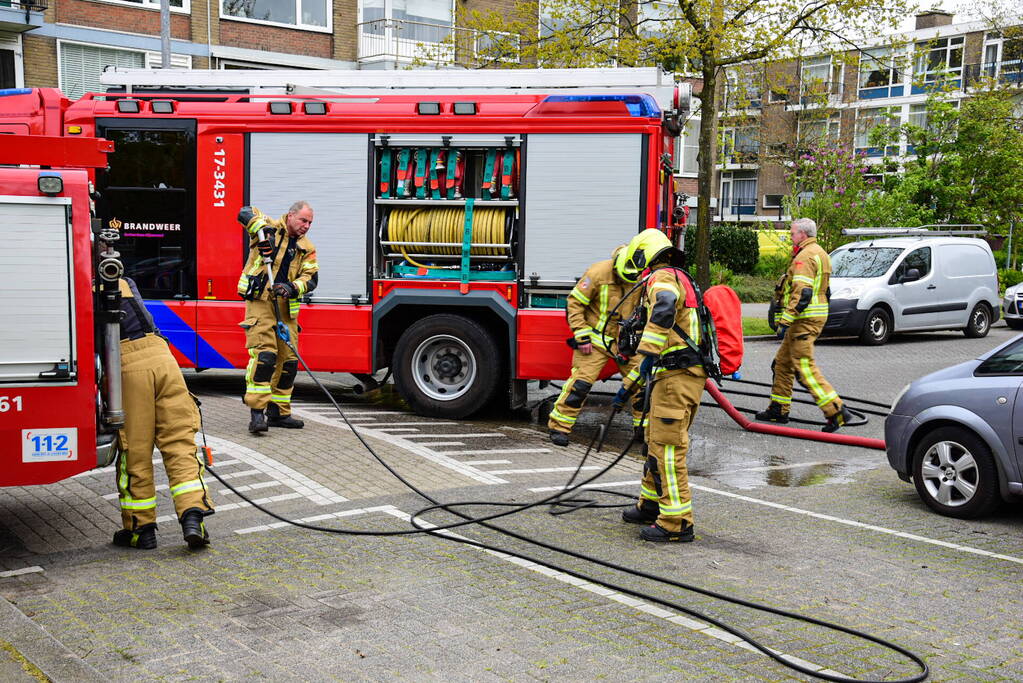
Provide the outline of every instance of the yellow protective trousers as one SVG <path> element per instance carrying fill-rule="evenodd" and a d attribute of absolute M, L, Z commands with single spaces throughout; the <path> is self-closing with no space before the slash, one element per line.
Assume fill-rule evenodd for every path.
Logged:
<path fill-rule="evenodd" d="M 688 431 L 694 419 L 703 394 L 706 376 L 699 366 L 690 368 L 666 371 L 657 375 L 651 389 L 649 425 L 646 432 L 648 460 L 641 484 L 640 499 L 657 501 L 659 508 L 658 525 L 667 531 L 676 533 L 682 530 L 684 520 L 689 526 L 693 524 L 692 500 L 689 486 L 686 459 L 689 442 Z"/>
<path fill-rule="evenodd" d="M 117 486 L 119 493 L 123 527 L 132 531 L 156 521 L 156 493 L 154 483 L 153 456 L 154 445 L 160 451 L 169 482 L 170 491 L 178 517 L 193 507 L 208 513 L 212 512 L 211 498 L 202 479 L 203 466 L 197 455 L 195 436 L 199 426 L 199 416 L 196 404 L 189 393 L 181 372 L 163 339 L 151 333 L 139 339 L 121 342 L 122 383 L 125 424 L 119 435 L 120 451 L 116 465 Z"/>
<path fill-rule="evenodd" d="M 569 378 L 564 384 L 561 392 L 549 416 L 548 429 L 570 434 L 593 384 L 597 381 L 608 360 L 613 358 L 610 354 L 594 345 L 591 354 L 583 354 L 577 350 L 573 351 L 572 370 Z M 628 374 L 630 370 L 638 365 L 640 358 L 635 356 L 625 364 L 615 361 L 623 378 Z M 640 426 L 641 411 L 633 410 L 633 426 Z"/>
<path fill-rule="evenodd" d="M 240 324 L 246 331 L 246 345 L 250 358 L 246 371 L 246 391 L 243 402 L 252 409 L 264 410 L 271 401 L 277 406 L 282 417 L 291 414 L 291 398 L 298 367 L 297 357 L 283 340 L 276 335 L 275 326 L 277 321 L 271 301 L 256 300 L 246 302 L 245 320 Z M 291 344 L 297 347 L 298 340 L 297 307 L 289 306 L 289 300 L 278 298 L 280 317 L 289 330 Z"/>
<path fill-rule="evenodd" d="M 827 418 L 839 412 L 843 404 L 837 393 L 820 371 L 814 360 L 814 343 L 825 326 L 826 318 L 796 319 L 788 329 L 776 354 L 773 365 L 774 376 L 770 399 L 781 405 L 782 413 L 787 414 L 791 406 L 793 390 L 793 382 L 796 378 L 811 394 L 816 404 Z"/>

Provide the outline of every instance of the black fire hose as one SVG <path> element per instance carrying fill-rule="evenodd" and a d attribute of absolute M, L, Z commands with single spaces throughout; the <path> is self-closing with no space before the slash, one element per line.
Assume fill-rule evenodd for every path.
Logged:
<path fill-rule="evenodd" d="M 211 466 L 207 469 L 218 481 L 253 507 L 278 520 L 300 528 L 342 535 L 373 536 L 399 536 L 422 533 L 438 536 L 477 548 L 499 552 L 551 568 L 582 580 L 678 611 L 715 626 L 741 639 L 760 652 L 786 667 L 808 676 L 841 683 L 861 683 L 859 679 L 812 670 L 763 645 L 752 636 L 722 621 L 676 602 L 652 596 L 644 592 L 516 551 L 444 532 L 454 528 L 474 524 L 535 546 L 630 575 L 738 605 L 819 626 L 871 642 L 901 655 L 915 664 L 921 671 L 906 678 L 894 679 L 889 683 L 916 683 L 928 678 L 929 670 L 922 658 L 905 648 L 870 634 L 830 622 L 719 593 L 690 584 L 658 576 L 554 545 L 489 523 L 493 520 L 551 503 L 599 478 L 619 463 L 632 443 L 600 471 L 577 484 L 540 500 L 525 504 L 484 501 L 441 503 L 411 483 L 384 460 L 365 440 L 351 423 L 334 398 L 310 370 L 287 335 L 279 334 L 295 354 L 307 374 L 330 401 L 349 428 L 375 460 L 410 490 L 431 504 L 411 516 L 412 529 L 399 531 L 366 531 L 318 526 L 285 518 L 247 497 L 222 477 Z M 418 518 L 435 510 L 442 510 L 463 520 L 452 524 L 424 526 Z M 508 511 L 475 517 L 458 512 L 455 508 L 478 506 L 509 507 Z"/>

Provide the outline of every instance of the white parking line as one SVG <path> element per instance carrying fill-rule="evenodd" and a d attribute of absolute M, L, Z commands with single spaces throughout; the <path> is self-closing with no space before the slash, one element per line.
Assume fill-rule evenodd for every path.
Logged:
<path fill-rule="evenodd" d="M 307 497 L 300 493 L 290 493 L 259 499 L 255 499 L 253 502 L 260 505 L 264 505 L 270 503 L 290 500 Z M 252 506 L 247 502 L 225 504 L 216 506 L 217 513 Z M 156 523 L 164 523 L 172 521 L 177 521 L 176 515 L 165 515 L 156 518 Z"/>
<path fill-rule="evenodd" d="M 508 435 L 496 433 L 477 433 L 455 434 L 442 434 L 424 433 L 419 435 L 413 435 L 417 438 L 489 438 L 498 437 L 507 438 Z"/>
<path fill-rule="evenodd" d="M 20 569 L 4 571 L 0 572 L 0 577 L 5 578 L 34 573 L 43 573 L 44 569 L 39 566 L 31 566 L 29 567 L 25 567 Z"/>
<path fill-rule="evenodd" d="M 467 445 L 463 442 L 457 441 L 442 441 L 440 442 L 434 442 L 430 444 L 431 447 L 444 446 L 462 446 Z M 459 451 L 454 451 L 449 453 L 448 452 L 440 453 L 444 455 L 453 454 L 459 454 Z"/>
<path fill-rule="evenodd" d="M 373 425 L 374 428 L 379 429 L 383 429 L 395 427 L 426 426 L 446 426 L 460 424 L 456 422 L 434 421 L 430 421 L 428 422 L 403 422 L 377 423 Z"/>
<path fill-rule="evenodd" d="M 578 488 L 586 489 L 597 488 L 630 487 L 635 486 L 640 486 L 641 480 L 632 480 L 630 481 L 606 482 L 593 483 L 584 485 Z M 537 493 L 550 492 L 567 489 L 567 486 L 548 486 L 528 489 L 529 492 Z"/>
<path fill-rule="evenodd" d="M 421 430 L 417 428 L 413 427 L 381 427 L 375 424 L 371 426 L 375 429 L 380 429 L 381 431 L 392 432 L 421 432 Z"/>
<path fill-rule="evenodd" d="M 438 452 L 442 455 L 478 455 L 501 454 L 536 454 L 549 453 L 551 449 L 541 448 L 534 449 L 532 448 L 515 448 L 511 449 L 486 449 L 476 450 L 448 451 Z M 445 443 L 434 443 L 433 446 L 444 445 L 450 445 Z"/>
<path fill-rule="evenodd" d="M 468 460 L 463 462 L 464 464 L 481 465 L 506 464 L 511 464 L 511 460 Z"/>
<path fill-rule="evenodd" d="M 601 466 L 584 466 L 580 468 L 574 467 L 559 467 L 547 468 L 525 469 L 491 470 L 490 474 L 522 474 L 545 473 L 572 472 L 578 470 L 596 470 L 601 469 Z"/>

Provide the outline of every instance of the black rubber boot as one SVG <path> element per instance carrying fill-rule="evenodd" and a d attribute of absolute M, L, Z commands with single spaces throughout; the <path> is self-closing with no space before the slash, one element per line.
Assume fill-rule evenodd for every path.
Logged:
<path fill-rule="evenodd" d="M 822 432 L 831 433 L 838 431 L 843 426 L 852 419 L 852 416 L 844 405 L 843 405 L 838 413 L 827 418 L 825 426 L 821 430 Z"/>
<path fill-rule="evenodd" d="M 252 409 L 250 412 L 250 421 L 248 429 L 252 433 L 256 433 L 267 432 L 269 428 L 268 426 L 266 417 L 261 410 Z"/>
<path fill-rule="evenodd" d="M 631 506 L 622 511 L 622 520 L 627 523 L 649 525 L 655 522 L 659 514 L 659 504 L 651 500 L 644 499 L 637 505 Z"/>
<path fill-rule="evenodd" d="M 790 420 L 788 414 L 782 411 L 782 407 L 779 403 L 772 401 L 767 409 L 756 414 L 755 419 L 762 422 L 774 422 L 782 424 L 786 423 Z"/>
<path fill-rule="evenodd" d="M 655 524 L 648 526 L 642 528 L 640 532 L 641 537 L 644 541 L 664 543 L 671 542 L 692 542 L 695 538 L 693 526 L 683 522 L 683 529 L 679 532 L 670 532 Z"/>
<path fill-rule="evenodd" d="M 300 429 L 304 427 L 304 422 L 289 415 L 281 416 L 279 408 L 276 404 L 272 403 L 268 405 L 266 412 L 268 425 L 271 427 L 295 429 Z"/>
<path fill-rule="evenodd" d="M 645 432 L 644 427 L 640 425 L 636 425 L 634 428 L 634 436 L 633 443 L 638 444 L 643 444 L 645 441 Z"/>
<path fill-rule="evenodd" d="M 183 513 L 180 521 L 182 528 L 183 536 L 190 549 L 194 550 L 200 549 L 209 544 L 209 536 L 203 521 L 204 516 L 203 511 L 198 508 L 191 508 Z"/>
<path fill-rule="evenodd" d="M 570 441 L 569 434 L 550 429 L 549 435 L 551 442 L 555 445 L 561 447 L 567 447 Z"/>
<path fill-rule="evenodd" d="M 122 547 L 128 547 L 145 550 L 154 549 L 157 547 L 156 531 L 157 527 L 155 523 L 140 527 L 134 531 L 127 529 L 123 529 L 116 532 L 113 537 L 113 544 Z"/>

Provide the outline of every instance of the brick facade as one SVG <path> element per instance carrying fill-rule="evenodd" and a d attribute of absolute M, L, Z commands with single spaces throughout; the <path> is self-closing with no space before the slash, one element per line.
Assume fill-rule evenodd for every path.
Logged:
<path fill-rule="evenodd" d="M 93 0 L 60 0 L 56 5 L 56 22 L 138 34 L 160 35 L 160 13 L 158 8 L 133 7 Z M 192 40 L 189 15 L 171 13 L 171 33 L 173 39 Z"/>
<path fill-rule="evenodd" d="M 23 37 L 24 84 L 28 87 L 58 87 L 57 53 L 55 40 L 50 38 L 37 37 L 27 32 Z"/>

